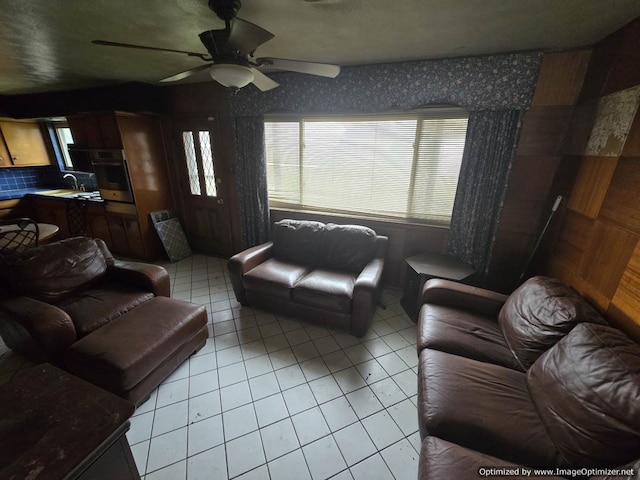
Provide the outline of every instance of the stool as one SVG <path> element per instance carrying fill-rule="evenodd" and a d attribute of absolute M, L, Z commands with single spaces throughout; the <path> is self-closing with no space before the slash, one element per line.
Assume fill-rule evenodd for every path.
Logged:
<path fill-rule="evenodd" d="M 165 297 L 154 297 L 76 342 L 65 353 L 65 363 L 70 372 L 139 406 L 159 384 L 166 378 L 188 357 L 203 346 L 208 336 L 206 311 L 203 306 Z"/>

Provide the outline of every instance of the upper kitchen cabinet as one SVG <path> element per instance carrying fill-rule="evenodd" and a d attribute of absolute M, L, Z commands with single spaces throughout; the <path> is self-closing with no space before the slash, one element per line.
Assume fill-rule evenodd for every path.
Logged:
<path fill-rule="evenodd" d="M 51 165 L 51 160 L 45 143 L 40 124 L 35 121 L 20 121 L 16 120 L 0 119 L 0 167 L 18 167 Z"/>
<path fill-rule="evenodd" d="M 118 119 L 118 114 L 112 112 L 107 113 L 91 114 L 66 117 L 71 130 L 75 145 L 88 148 L 103 149 L 122 149 L 123 147 L 121 134 Z"/>

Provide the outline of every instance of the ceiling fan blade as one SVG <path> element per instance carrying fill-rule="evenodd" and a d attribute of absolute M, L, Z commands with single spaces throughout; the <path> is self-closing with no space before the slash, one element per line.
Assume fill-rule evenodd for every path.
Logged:
<path fill-rule="evenodd" d="M 131 44 L 116 42 L 101 40 L 93 40 L 92 43 L 97 45 L 101 45 L 119 47 L 127 48 L 148 50 L 166 52 L 176 53 L 180 53 L 201 58 L 204 60 L 208 60 L 205 54 L 180 50 L 170 49 Z"/>
<path fill-rule="evenodd" d="M 273 58 L 257 58 L 256 61 L 259 65 L 271 67 L 276 69 L 296 72 L 326 77 L 331 78 L 335 78 L 340 72 L 340 67 L 335 65 L 319 63 Z"/>
<path fill-rule="evenodd" d="M 274 34 L 271 33 L 259 26 L 236 17 L 232 20 L 228 41 L 228 46 L 232 51 L 236 51 L 241 55 L 247 55 L 253 52 L 261 45 L 274 37 Z"/>
<path fill-rule="evenodd" d="M 258 89 L 264 92 L 275 88 L 279 86 L 279 84 L 261 72 L 254 68 L 250 68 L 254 75 L 254 78 L 252 82 Z"/>
<path fill-rule="evenodd" d="M 203 70 L 210 68 L 212 64 L 206 64 L 176 74 L 169 77 L 164 78 L 158 81 L 164 83 L 178 81 L 193 75 Z"/>

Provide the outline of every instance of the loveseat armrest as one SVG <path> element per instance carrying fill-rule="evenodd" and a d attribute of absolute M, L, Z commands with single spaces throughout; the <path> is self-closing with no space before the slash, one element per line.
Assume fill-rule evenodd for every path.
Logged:
<path fill-rule="evenodd" d="M 381 287 L 381 280 L 384 267 L 384 258 L 373 258 L 363 269 L 356 279 L 354 288 L 353 299 L 353 306 L 351 324 L 351 333 L 359 337 L 363 336 L 370 326 L 375 310 Z"/>
<path fill-rule="evenodd" d="M 58 307 L 27 297 L 21 296 L 0 301 L 0 335 L 8 347 L 33 359 L 57 363 L 61 360 L 62 353 L 78 339 L 75 327 L 71 319 L 67 313 Z"/>
<path fill-rule="evenodd" d="M 244 289 L 243 278 L 244 274 L 272 257 L 273 242 L 267 242 L 247 249 L 231 257 L 228 261 L 227 266 L 230 274 L 232 285 L 237 301 L 243 305 L 247 305 L 246 293 Z"/>
<path fill-rule="evenodd" d="M 156 296 L 170 297 L 170 277 L 167 271 L 164 267 L 156 265 L 138 262 L 116 260 L 113 265 L 107 267 L 107 276 L 112 280 L 138 287 L 146 291 L 151 292 Z"/>
<path fill-rule="evenodd" d="M 490 316 L 496 318 L 498 314 L 508 297 L 508 296 L 492 291 L 455 282 L 442 279 L 430 279 L 425 283 L 421 297 L 421 304 L 427 303 L 464 309 Z"/>

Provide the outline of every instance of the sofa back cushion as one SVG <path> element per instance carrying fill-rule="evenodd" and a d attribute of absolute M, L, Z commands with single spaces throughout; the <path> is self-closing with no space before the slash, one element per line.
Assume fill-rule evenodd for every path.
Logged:
<path fill-rule="evenodd" d="M 583 323 L 578 325 L 554 346 L 540 357 L 526 373 L 529 390 L 543 422 L 559 452 L 569 464 L 584 466 L 611 466 L 624 464 L 637 458 L 640 450 L 640 346 L 618 330 L 611 327 L 595 324 Z"/>
<path fill-rule="evenodd" d="M 90 285 L 102 278 L 106 270 L 106 263 L 102 251 L 94 240 L 86 237 L 76 237 L 45 245 L 27 250 L 18 255 L 13 255 L 3 260 L 0 266 L 0 273 L 11 287 L 13 294 L 27 296 L 48 303 L 55 303 L 70 294 Z"/>
<path fill-rule="evenodd" d="M 305 221 L 286 219 L 274 223 L 272 230 L 273 250 L 273 256 L 277 259 L 305 265 L 314 265 L 317 263 L 320 246 L 322 239 L 322 232 L 324 227 L 324 223 L 313 221 Z"/>
<path fill-rule="evenodd" d="M 325 226 L 320 248 L 319 261 L 319 265 L 329 269 L 346 271 L 354 273 L 359 273 L 372 258 L 376 247 L 376 235 L 375 231 L 367 227 L 356 225 L 338 225 L 330 223 Z"/>
<path fill-rule="evenodd" d="M 531 366 L 539 356 L 555 344 L 580 322 L 591 322 L 605 325 L 606 321 L 581 297 L 575 291 L 553 278 L 538 276 L 529 279 L 513 292 L 506 301 L 499 314 L 499 324 L 505 339 L 516 359 L 525 370 Z"/>

